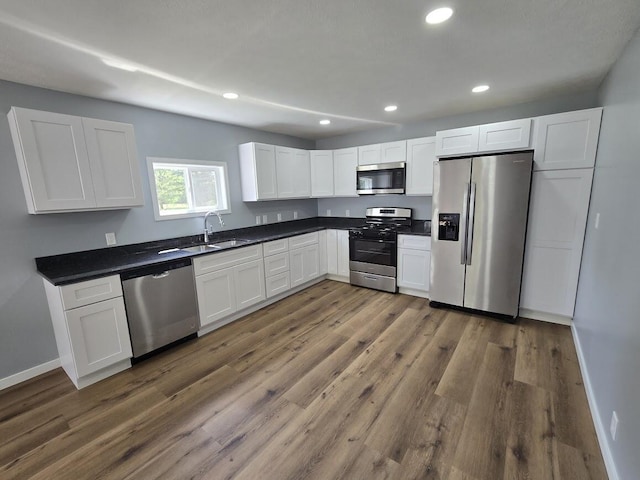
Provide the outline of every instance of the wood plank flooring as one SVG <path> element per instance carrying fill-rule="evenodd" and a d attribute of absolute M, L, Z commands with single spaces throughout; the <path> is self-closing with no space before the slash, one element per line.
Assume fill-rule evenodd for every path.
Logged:
<path fill-rule="evenodd" d="M 521 319 L 514 325 L 450 310 L 432 310 L 424 299 L 378 292 L 331 281 L 325 281 L 206 336 L 175 348 L 78 392 L 60 369 L 0 392 L 0 479 L 9 479 L 365 479 L 535 479 L 607 479 L 590 413 L 569 328 Z"/>

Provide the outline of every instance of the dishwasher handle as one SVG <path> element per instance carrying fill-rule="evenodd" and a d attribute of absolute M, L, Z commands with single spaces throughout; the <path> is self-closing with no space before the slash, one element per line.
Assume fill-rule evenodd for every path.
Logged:
<path fill-rule="evenodd" d="M 149 276 L 155 279 L 166 278 L 171 272 L 171 271 L 179 268 L 191 266 L 192 262 L 191 258 L 183 258 L 140 267 L 139 267 L 124 271 L 120 275 L 122 281 L 138 277 Z"/>

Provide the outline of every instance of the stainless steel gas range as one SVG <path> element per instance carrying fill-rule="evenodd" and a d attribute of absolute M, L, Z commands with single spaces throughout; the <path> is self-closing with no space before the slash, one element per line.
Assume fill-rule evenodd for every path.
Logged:
<path fill-rule="evenodd" d="M 410 231 L 412 210 L 408 208 L 382 207 L 378 208 L 367 208 L 366 213 L 366 224 L 349 230 L 350 284 L 395 293 L 397 289 L 396 275 L 397 269 L 397 232 Z"/>

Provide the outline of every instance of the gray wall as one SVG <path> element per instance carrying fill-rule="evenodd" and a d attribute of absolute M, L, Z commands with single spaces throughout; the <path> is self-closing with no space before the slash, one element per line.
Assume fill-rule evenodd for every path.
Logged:
<path fill-rule="evenodd" d="M 640 159 L 640 32 L 630 43 L 606 79 L 601 89 L 601 98 L 604 109 L 592 193 L 574 320 L 574 327 L 583 352 L 588 379 L 596 399 L 598 415 L 606 432 L 607 443 L 621 479 L 638 478 L 640 470 L 640 376 L 640 258 L 637 251 L 640 246 L 640 211 L 639 207 Z M 613 410 L 617 411 L 619 422 L 617 440 L 613 441 L 608 433 Z M 599 229 L 595 230 L 595 216 L 600 213 Z"/>
<path fill-rule="evenodd" d="M 283 220 L 292 219 L 294 210 L 298 211 L 299 219 L 317 215 L 317 200 L 264 202 L 253 204 L 243 203 L 241 199 L 237 146 L 241 143 L 253 141 L 312 149 L 313 142 L 290 137 L 131 106 L 0 81 L 0 222 L 0 379 L 58 357 L 41 278 L 35 272 L 34 257 L 105 247 L 105 233 L 115 231 L 119 245 L 196 234 L 202 230 L 202 218 L 196 218 L 158 222 L 154 220 L 145 160 L 147 156 L 153 156 L 222 161 L 228 162 L 231 190 L 231 214 L 223 216 L 228 229 L 254 225 L 256 215 L 268 214 L 270 223 L 275 221 L 277 212 L 283 213 Z M 141 208 L 115 211 L 37 215 L 28 215 L 6 115 L 11 105 L 129 123 L 134 124 L 146 205 Z"/>
<path fill-rule="evenodd" d="M 599 105 L 596 90 L 572 95 L 554 98 L 543 101 L 522 104 L 498 109 L 448 117 L 360 132 L 318 140 L 316 144 L 316 149 L 327 149 L 342 148 L 391 141 L 422 137 L 435 135 L 435 131 L 465 126 L 490 123 L 595 107 Z M 363 216 L 367 206 L 389 206 L 414 208 L 414 218 L 423 219 L 431 219 L 431 197 L 410 197 L 394 195 L 369 197 L 318 199 L 318 215 L 327 216 L 327 209 L 331 210 L 331 216 L 346 216 L 346 210 L 350 210 L 350 217 Z"/>

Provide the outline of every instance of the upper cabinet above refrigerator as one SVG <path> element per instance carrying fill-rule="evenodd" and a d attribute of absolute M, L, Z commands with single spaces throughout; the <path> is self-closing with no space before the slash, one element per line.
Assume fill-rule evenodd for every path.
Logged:
<path fill-rule="evenodd" d="M 474 126 L 436 132 L 436 156 L 441 157 L 455 156 L 479 153 L 492 152 L 525 150 L 530 148 L 530 140 L 531 118 Z"/>

